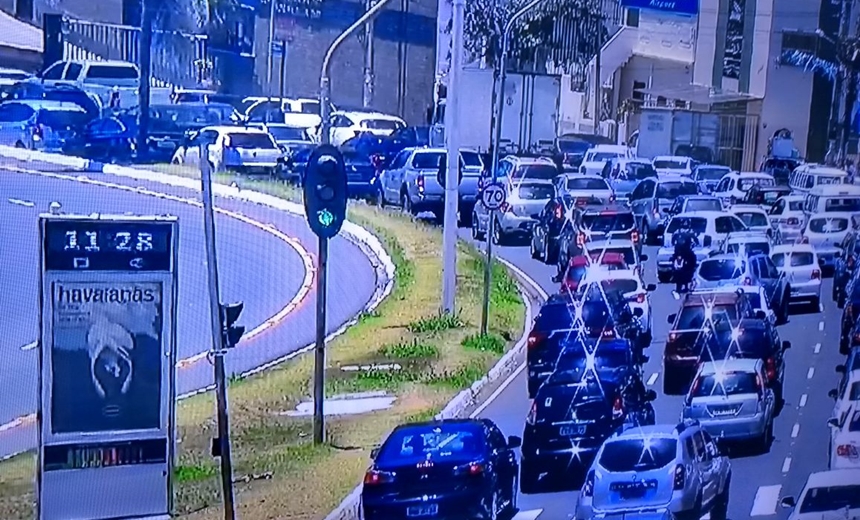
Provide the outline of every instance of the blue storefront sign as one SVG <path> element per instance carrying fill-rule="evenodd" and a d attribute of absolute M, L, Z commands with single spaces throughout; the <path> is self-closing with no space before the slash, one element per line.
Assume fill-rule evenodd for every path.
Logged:
<path fill-rule="evenodd" d="M 694 15 L 698 14 L 699 6 L 699 0 L 621 0 L 622 6 L 629 8 L 647 9 L 682 14 Z"/>

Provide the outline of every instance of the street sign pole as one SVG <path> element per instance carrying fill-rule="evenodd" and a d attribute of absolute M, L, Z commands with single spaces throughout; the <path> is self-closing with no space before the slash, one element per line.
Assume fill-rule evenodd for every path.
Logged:
<path fill-rule="evenodd" d="M 492 282 L 492 248 L 493 244 L 492 240 L 488 238 L 487 243 L 487 255 L 486 264 L 484 270 L 484 284 L 480 332 L 482 336 L 488 334 L 488 326 L 490 299 L 490 290 Z M 494 182 L 484 187 L 481 193 L 481 203 L 486 209 L 492 219 L 496 212 L 505 203 L 506 192 L 504 186 Z"/>
<path fill-rule="evenodd" d="M 314 380 L 314 412 L 313 431 L 315 444 L 323 444 L 326 440 L 325 430 L 324 401 L 325 397 L 324 388 L 326 360 L 325 345 L 326 330 L 327 286 L 327 272 L 329 239 L 324 237 L 318 237 L 317 291 L 315 351 Z"/>

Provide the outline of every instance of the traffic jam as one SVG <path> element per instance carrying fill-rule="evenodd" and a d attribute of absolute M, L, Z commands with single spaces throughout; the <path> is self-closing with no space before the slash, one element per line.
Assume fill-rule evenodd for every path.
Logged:
<path fill-rule="evenodd" d="M 374 452 L 361 489 L 364 519 L 421 518 L 514 518 L 523 500 L 567 488 L 567 519 L 727 519 L 733 499 L 733 463 L 765 457 L 775 446 L 774 422 L 786 409 L 786 392 L 801 381 L 790 380 L 792 351 L 820 333 L 821 328 L 788 338 L 784 324 L 809 316 L 841 313 L 840 343 L 815 346 L 838 351 L 845 359 L 832 377 L 834 409 L 826 425 L 808 426 L 829 429 L 829 445 L 809 447 L 828 469 L 809 473 L 799 494 L 778 496 L 779 510 L 793 518 L 860 518 L 860 322 L 854 315 L 860 307 L 860 270 L 854 269 L 860 249 L 860 189 L 846 171 L 818 164 L 800 164 L 786 176 L 767 171 L 743 172 L 682 157 L 635 158 L 627 147 L 601 144 L 586 151 L 577 166 L 542 157 L 507 156 L 500 161 L 497 184 L 481 178 L 478 186 L 493 192 L 475 205 L 469 223 L 475 243 L 529 247 L 530 261 L 550 267 L 556 289 L 537 311 L 526 341 L 525 389 L 530 405 L 517 431 L 503 431 L 493 418 L 446 420 L 400 425 Z M 668 415 L 660 402 L 680 403 Z M 659 364 L 659 372 L 649 376 L 644 366 Z M 832 290 L 821 289 L 825 278 L 832 278 Z"/>

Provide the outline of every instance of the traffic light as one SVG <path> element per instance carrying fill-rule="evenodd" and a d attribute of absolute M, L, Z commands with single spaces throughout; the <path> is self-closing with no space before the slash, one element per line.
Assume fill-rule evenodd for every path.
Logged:
<path fill-rule="evenodd" d="M 308 161 L 303 186 L 305 212 L 310 229 L 320 238 L 332 238 L 338 234 L 345 219 L 348 192 L 344 161 L 340 152 L 336 147 L 329 145 L 320 145 L 312 152 Z"/>
<path fill-rule="evenodd" d="M 244 304 L 240 302 L 229 304 L 220 304 L 221 316 L 221 327 L 223 338 L 223 346 L 225 349 L 235 347 L 238 343 L 245 332 L 245 327 L 240 325 L 234 325 L 244 308 Z"/>
<path fill-rule="evenodd" d="M 444 189 L 446 185 L 447 171 L 447 153 L 440 155 L 440 156 L 437 174 L 437 181 Z M 463 176 L 463 161 L 461 157 L 458 163 L 458 179 L 459 177 L 458 185 L 462 182 Z"/>

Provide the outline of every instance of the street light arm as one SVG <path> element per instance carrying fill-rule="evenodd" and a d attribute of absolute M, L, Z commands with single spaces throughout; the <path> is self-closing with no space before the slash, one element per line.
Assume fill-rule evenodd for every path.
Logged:
<path fill-rule="evenodd" d="M 356 31 L 377 15 L 391 0 L 380 0 L 334 40 L 325 55 L 322 66 L 322 77 L 328 77 L 331 60 L 336 49 L 349 37 Z"/>

